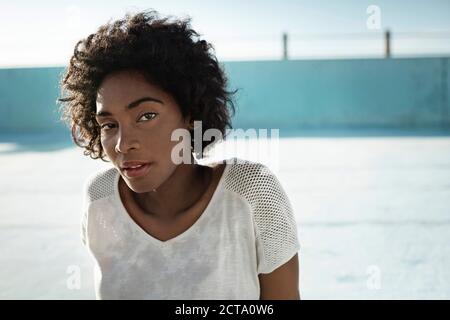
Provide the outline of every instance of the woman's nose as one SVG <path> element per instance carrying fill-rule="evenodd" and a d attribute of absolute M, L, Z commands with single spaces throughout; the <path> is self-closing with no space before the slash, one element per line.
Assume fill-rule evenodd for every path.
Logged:
<path fill-rule="evenodd" d="M 137 139 L 131 134 L 127 132 L 120 132 L 115 146 L 115 151 L 118 153 L 126 153 L 133 149 L 135 149 L 139 148 L 139 143 Z"/>

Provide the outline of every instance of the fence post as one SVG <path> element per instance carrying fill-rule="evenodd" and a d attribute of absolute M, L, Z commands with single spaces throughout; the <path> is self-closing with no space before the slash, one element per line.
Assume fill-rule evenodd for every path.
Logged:
<path fill-rule="evenodd" d="M 288 36 L 286 32 L 284 32 L 283 35 L 283 60 L 288 60 L 288 53 L 287 49 L 288 43 Z"/>
<path fill-rule="evenodd" d="M 390 44 L 391 40 L 391 34 L 389 29 L 388 28 L 385 32 L 385 58 L 390 58 L 391 54 Z"/>

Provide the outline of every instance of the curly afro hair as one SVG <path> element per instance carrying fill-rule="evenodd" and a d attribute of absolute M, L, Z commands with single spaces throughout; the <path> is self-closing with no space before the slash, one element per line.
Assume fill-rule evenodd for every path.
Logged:
<path fill-rule="evenodd" d="M 227 129 L 231 127 L 231 118 L 235 112 L 232 96 L 238 90 L 230 92 L 226 90 L 228 80 L 217 59 L 210 51 L 214 47 L 209 43 L 198 39 L 199 34 L 190 27 L 190 18 L 171 21 L 169 16 L 161 19 L 156 11 L 152 10 L 134 14 L 126 13 L 124 18 L 100 26 L 97 31 L 77 43 L 69 65 L 61 79 L 61 96 L 57 99 L 61 104 L 61 118 L 70 128 L 72 138 L 76 145 L 85 149 L 84 155 L 106 161 L 100 138 L 101 130 L 95 118 L 97 91 L 103 79 L 110 73 L 125 69 L 134 69 L 139 71 L 151 82 L 173 96 L 180 108 L 183 117 L 191 116 L 192 121 L 202 121 L 202 137 L 204 131 L 211 128 L 219 129 L 225 138 Z M 218 141 L 202 141 L 203 149 Z M 197 155 L 203 158 L 203 153 Z"/>

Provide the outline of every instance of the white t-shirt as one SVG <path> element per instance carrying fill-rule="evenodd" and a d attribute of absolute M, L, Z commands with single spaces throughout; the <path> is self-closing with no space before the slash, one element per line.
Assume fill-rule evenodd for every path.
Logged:
<path fill-rule="evenodd" d="M 166 241 L 161 241 L 145 232 L 129 215 L 120 198 L 118 186 L 120 172 L 114 167 L 102 169 L 89 177 L 85 183 L 82 225 L 82 240 L 94 258 L 94 272 L 96 299 L 222 299 L 226 300 L 243 299 L 259 299 L 260 293 L 258 274 L 271 272 L 288 261 L 299 251 L 300 247 L 295 219 L 290 202 L 278 179 L 265 165 L 236 158 L 226 159 L 226 166 L 210 201 L 202 214 L 191 227 L 179 235 Z"/>

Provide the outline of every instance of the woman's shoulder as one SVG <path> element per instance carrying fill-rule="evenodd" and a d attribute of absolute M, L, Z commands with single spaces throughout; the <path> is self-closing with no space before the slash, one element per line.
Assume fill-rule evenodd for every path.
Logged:
<path fill-rule="evenodd" d="M 258 162 L 234 157 L 226 160 L 229 167 L 226 179 L 229 187 L 243 191 L 249 192 L 257 190 L 263 191 L 264 190 L 272 187 L 276 184 L 279 184 L 279 180 L 271 169 L 265 164 Z"/>
<path fill-rule="evenodd" d="M 272 170 L 268 166 L 261 163 L 247 160 L 237 159 L 237 161 L 231 163 L 227 177 L 227 188 L 238 194 L 249 204 L 254 222 L 258 255 L 258 273 L 269 273 L 288 261 L 300 248 L 298 237 L 297 225 L 295 215 L 289 198 L 278 178 Z"/>
<path fill-rule="evenodd" d="M 227 171 L 224 184 L 226 189 L 238 194 L 242 198 L 254 209 L 254 213 L 259 212 L 265 208 L 276 206 L 289 207 L 290 203 L 287 195 L 279 179 L 269 166 L 259 162 L 237 158 L 232 158 L 227 160 Z"/>
<path fill-rule="evenodd" d="M 114 194 L 114 183 L 118 173 L 117 169 L 114 167 L 103 167 L 92 173 L 87 177 L 84 183 L 83 190 L 86 202 L 90 203 L 100 199 Z"/>

